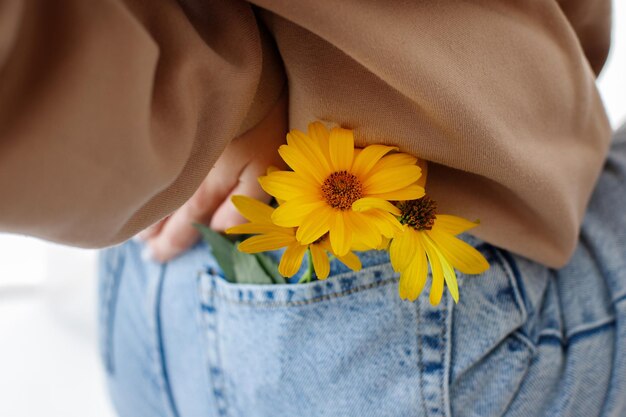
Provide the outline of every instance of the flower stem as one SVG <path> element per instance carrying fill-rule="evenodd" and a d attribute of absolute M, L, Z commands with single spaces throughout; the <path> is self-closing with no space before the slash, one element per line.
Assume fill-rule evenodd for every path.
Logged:
<path fill-rule="evenodd" d="M 306 283 L 311 282 L 313 273 L 313 264 L 310 249 L 308 249 L 307 252 L 307 269 L 303 274 L 298 283 Z"/>

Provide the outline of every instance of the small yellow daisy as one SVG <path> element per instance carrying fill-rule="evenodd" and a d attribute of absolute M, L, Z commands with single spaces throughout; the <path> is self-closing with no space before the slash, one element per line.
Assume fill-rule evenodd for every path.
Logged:
<path fill-rule="evenodd" d="M 415 200 L 396 203 L 401 212 L 400 219 L 402 230 L 396 234 L 389 247 L 390 258 L 394 270 L 400 273 L 399 293 L 401 298 L 413 301 L 419 296 L 426 282 L 429 263 L 432 274 L 432 282 L 429 301 L 434 305 L 440 304 L 445 282 L 455 302 L 459 300 L 459 293 L 455 269 L 466 274 L 479 274 L 489 269 L 489 264 L 480 252 L 455 236 L 477 226 L 479 222 L 472 222 L 457 216 L 436 214 L 436 202 L 425 196 Z"/>
<path fill-rule="evenodd" d="M 240 251 L 248 253 L 256 253 L 279 249 L 286 247 L 278 267 L 279 273 L 286 277 L 290 277 L 297 273 L 300 268 L 305 252 L 309 249 L 316 275 L 320 280 L 328 277 L 330 270 L 330 263 L 328 257 L 328 253 L 336 256 L 340 261 L 353 270 L 357 271 L 361 269 L 361 261 L 352 251 L 337 257 L 333 252 L 326 235 L 309 244 L 303 244 L 296 239 L 296 227 L 283 227 L 273 224 L 271 216 L 275 208 L 247 196 L 237 195 L 230 198 L 237 209 L 249 222 L 244 224 L 232 227 L 226 230 L 226 234 L 258 234 L 241 242 L 238 247 Z"/>
<path fill-rule="evenodd" d="M 287 136 L 287 144 L 279 147 L 279 154 L 293 171 L 275 171 L 259 179 L 264 190 L 284 203 L 273 212 L 272 219 L 277 226 L 297 228 L 296 239 L 303 245 L 311 244 L 328 233 L 331 249 L 338 256 L 346 255 L 353 246 L 362 246 L 372 248 L 380 247 L 383 236 L 390 238 L 401 228 L 396 217 L 401 213 L 389 200 L 413 200 L 424 196 L 424 188 L 417 183 L 422 171 L 416 164 L 418 158 L 402 153 L 389 153 L 399 148 L 382 145 L 371 145 L 359 151 L 355 152 L 353 131 L 337 127 L 329 131 L 319 121 L 309 125 L 308 134 L 293 129 Z"/>

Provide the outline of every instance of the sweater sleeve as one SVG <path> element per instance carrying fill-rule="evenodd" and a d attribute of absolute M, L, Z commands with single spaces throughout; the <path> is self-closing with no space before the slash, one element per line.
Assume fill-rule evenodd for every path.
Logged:
<path fill-rule="evenodd" d="M 173 211 L 190 197 L 229 141 L 260 121 L 279 97 L 284 80 L 279 62 L 250 5 L 242 1 L 179 2 L 166 0 L 105 0 L 90 2 L 79 0 L 0 0 L 0 231 L 31 235 L 75 246 L 98 247 L 120 242 Z"/>

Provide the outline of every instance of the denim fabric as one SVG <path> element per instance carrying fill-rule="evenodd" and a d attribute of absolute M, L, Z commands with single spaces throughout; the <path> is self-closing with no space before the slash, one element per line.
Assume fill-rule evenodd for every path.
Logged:
<path fill-rule="evenodd" d="M 470 237 L 463 237 L 486 256 L 493 267 L 481 276 L 459 276 L 461 299 L 456 306 L 446 293 L 439 307 L 429 305 L 427 291 L 414 303 L 399 300 L 397 279 L 384 252 L 361 253 L 365 268 L 359 273 L 348 272 L 335 263 L 332 275 L 327 281 L 269 286 L 231 284 L 222 279 L 208 247 L 201 242 L 178 259 L 163 265 L 141 260 L 141 244 L 131 241 L 103 252 L 101 259 L 100 312 L 102 357 L 108 373 L 111 395 L 121 417 L 303 416 L 626 416 L 626 130 L 622 130 L 617 136 L 588 210 L 576 252 L 568 266 L 555 271 Z"/>

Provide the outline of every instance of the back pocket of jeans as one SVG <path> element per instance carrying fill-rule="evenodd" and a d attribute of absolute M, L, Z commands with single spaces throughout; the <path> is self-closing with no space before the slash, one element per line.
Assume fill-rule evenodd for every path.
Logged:
<path fill-rule="evenodd" d="M 247 416 L 273 416 L 277 415 L 310 416 L 330 415 L 353 416 L 387 416 L 412 415 L 419 404 L 417 385 L 419 380 L 417 336 L 418 320 L 415 304 L 400 301 L 397 292 L 397 278 L 388 263 L 364 269 L 357 274 L 347 273 L 309 284 L 267 285 L 234 285 L 209 272 L 199 277 L 203 321 L 207 342 L 207 364 L 212 384 L 210 388 L 220 415 Z"/>
<path fill-rule="evenodd" d="M 507 253 L 487 244 L 477 247 L 487 258 L 491 266 L 490 270 L 478 277 L 460 276 L 460 283 L 462 287 L 460 303 L 455 307 L 453 323 L 451 354 L 450 394 L 452 415 L 459 416 L 488 415 L 503 415 L 517 394 L 527 374 L 536 351 L 536 345 L 525 335 L 525 329 L 528 319 L 528 313 L 525 306 L 523 284 L 511 257 Z"/>
<path fill-rule="evenodd" d="M 125 259 L 123 245 L 119 245 L 102 250 L 99 254 L 98 263 L 98 277 L 99 281 L 98 290 L 98 343 L 102 361 L 107 372 L 112 374 L 114 365 L 113 356 L 113 347 L 112 345 L 114 324 L 119 287 Z"/>

